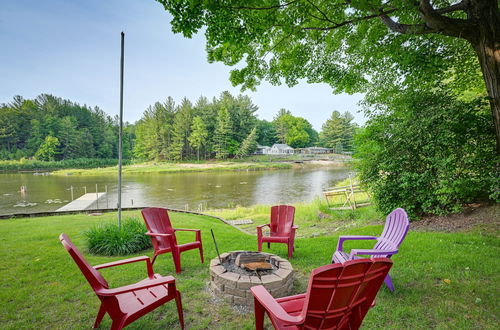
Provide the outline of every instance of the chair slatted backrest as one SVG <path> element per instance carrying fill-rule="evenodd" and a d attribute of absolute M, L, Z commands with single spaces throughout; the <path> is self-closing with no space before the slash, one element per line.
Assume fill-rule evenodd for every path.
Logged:
<path fill-rule="evenodd" d="M 161 208 L 146 208 L 141 211 L 143 218 L 148 229 L 152 233 L 170 234 L 173 236 L 173 240 L 174 244 L 178 244 L 177 243 L 174 230 L 171 224 L 167 209 Z M 167 238 L 158 236 L 152 236 L 151 235 L 155 250 L 159 248 L 171 248 L 169 240 Z"/>
<path fill-rule="evenodd" d="M 386 223 L 383 231 L 381 235 L 378 239 L 376 245 L 375 243 L 374 249 L 387 250 L 395 250 L 400 246 L 408 232 L 410 223 L 407 214 L 403 208 L 397 208 L 388 215 L 386 219 Z"/>
<path fill-rule="evenodd" d="M 386 257 L 377 259 L 360 259 L 346 262 L 342 264 L 334 264 L 323 266 L 313 270 L 309 282 L 306 300 L 302 313 L 306 317 L 302 329 L 320 329 L 359 328 L 362 322 L 392 265 L 392 261 Z"/>
<path fill-rule="evenodd" d="M 295 207 L 287 205 L 280 205 L 271 207 L 270 232 L 272 236 L 287 236 L 291 231 L 294 221 Z"/>
<path fill-rule="evenodd" d="M 62 233 L 59 237 L 60 240 L 65 249 L 67 250 L 85 277 L 93 289 L 95 291 L 103 288 L 108 289 L 109 285 L 99 272 L 95 269 L 88 263 L 80 252 L 72 242 L 66 234 Z"/>

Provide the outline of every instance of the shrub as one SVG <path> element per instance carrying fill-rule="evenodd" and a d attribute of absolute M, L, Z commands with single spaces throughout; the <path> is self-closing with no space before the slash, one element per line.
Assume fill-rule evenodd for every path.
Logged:
<path fill-rule="evenodd" d="M 90 229 L 84 233 L 87 240 L 89 252 L 96 255 L 115 256 L 127 255 L 147 249 L 151 247 L 151 239 L 144 234 L 147 230 L 143 222 L 135 218 L 124 219 L 122 223 L 121 229 L 119 229 L 117 223 L 106 223 L 100 224 Z"/>
<path fill-rule="evenodd" d="M 484 100 L 463 101 L 441 92 L 431 93 L 416 93 L 403 94 L 388 110 L 371 118 L 368 122 L 364 131 L 356 137 L 358 147 L 355 157 L 359 158 L 357 165 L 358 173 L 363 184 L 368 188 L 381 211 L 388 213 L 395 208 L 403 206 L 412 217 L 424 214 L 443 214 L 459 211 L 463 204 L 491 199 L 498 199 L 498 169 L 499 159 L 495 152 L 495 133 L 488 106 Z"/>

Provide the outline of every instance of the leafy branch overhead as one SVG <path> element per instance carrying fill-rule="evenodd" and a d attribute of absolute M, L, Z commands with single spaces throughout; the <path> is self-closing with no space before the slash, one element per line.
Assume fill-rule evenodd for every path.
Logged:
<path fill-rule="evenodd" d="M 172 30 L 190 37 L 200 31 L 204 31 L 209 61 L 219 61 L 231 66 L 242 62 L 246 62 L 231 72 L 231 82 L 244 88 L 255 88 L 263 79 L 275 84 L 296 85 L 302 78 L 311 83 L 327 83 L 337 92 L 366 92 L 368 101 L 379 101 L 390 96 L 394 90 L 413 89 L 453 80 L 461 91 L 476 87 L 482 79 L 483 91 L 487 91 L 497 139 L 497 147 L 500 152 L 500 13 L 497 0 L 464 0 L 460 1 L 400 0 L 299 0 L 293 1 L 265 0 L 231 0 L 219 1 L 189 0 L 158 0 L 173 15 Z"/>

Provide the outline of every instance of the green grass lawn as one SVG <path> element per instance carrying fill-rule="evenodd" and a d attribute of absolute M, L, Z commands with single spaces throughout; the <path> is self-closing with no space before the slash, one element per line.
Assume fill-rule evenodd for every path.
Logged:
<path fill-rule="evenodd" d="M 394 255 L 393 279 L 397 290 L 393 294 L 383 287 L 378 295 L 377 306 L 368 313 L 364 323 L 364 328 L 422 329 L 435 328 L 498 329 L 500 325 L 499 287 L 500 279 L 500 240 L 497 231 L 483 231 L 479 228 L 471 232 L 460 233 L 416 232 L 411 230 L 398 255 Z M 91 256 L 86 253 L 83 232 L 98 222 L 116 220 L 116 214 L 111 213 L 96 217 L 77 215 L 7 220 L 0 221 L 0 300 L 2 304 L 0 311 L 0 329 L 44 328 L 85 329 L 91 328 L 99 306 L 99 301 L 70 257 L 58 241 L 58 235 L 65 231 L 93 265 L 120 259 L 116 258 Z M 221 251 L 256 248 L 256 237 L 241 232 L 210 217 L 171 213 L 173 226 L 202 229 L 206 259 L 205 264 L 200 264 L 198 252 L 194 250 L 182 253 L 183 273 L 175 275 L 172 259 L 169 254 L 160 256 L 155 265 L 155 271 L 161 274 L 175 276 L 182 297 L 187 328 L 194 329 L 253 329 L 253 313 L 241 314 L 224 303 L 214 300 L 206 289 L 206 284 L 209 279 L 208 264 L 216 255 L 209 231 L 214 229 Z M 352 226 L 324 236 L 297 238 L 296 251 L 291 262 L 297 272 L 295 287 L 297 293 L 304 291 L 311 269 L 328 263 L 340 234 L 378 234 L 382 229 L 382 220 L 378 224 L 360 227 Z M 132 324 L 129 329 L 154 329 L 179 328 L 175 304 L 170 302 Z M 137 263 L 101 271 L 112 287 L 133 283 L 146 277 L 145 263 Z M 286 245 L 271 245 L 271 252 L 286 258 Z M 179 233 L 181 243 L 190 239 L 193 233 Z M 110 318 L 106 315 L 100 328 L 110 328 Z M 126 212 L 125 217 L 139 217 L 139 212 Z M 152 255 L 152 249 L 135 255 Z M 298 221 L 299 225 L 306 230 L 307 223 Z"/>

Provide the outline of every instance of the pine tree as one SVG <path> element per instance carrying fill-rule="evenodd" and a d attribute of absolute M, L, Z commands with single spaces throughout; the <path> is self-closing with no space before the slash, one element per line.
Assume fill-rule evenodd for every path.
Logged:
<path fill-rule="evenodd" d="M 241 158 L 250 154 L 256 149 L 257 145 L 257 131 L 255 126 L 251 131 L 249 135 L 244 139 L 239 148 L 235 156 L 237 158 Z"/>
<path fill-rule="evenodd" d="M 204 123 L 201 117 L 198 116 L 194 118 L 193 123 L 191 127 L 191 134 L 188 139 L 191 146 L 197 150 L 197 159 L 199 162 L 200 156 L 200 148 L 204 145 L 206 140 L 208 136 L 208 132 Z"/>
<path fill-rule="evenodd" d="M 221 107 L 218 113 L 217 125 L 215 133 L 215 151 L 217 159 L 225 159 L 229 154 L 229 150 L 231 139 L 231 131 L 232 133 L 231 120 L 228 110 L 224 107 Z"/>
<path fill-rule="evenodd" d="M 192 112 L 193 110 L 191 102 L 185 97 L 182 101 L 181 105 L 176 113 L 174 120 L 173 131 L 173 142 L 170 149 L 170 153 L 169 153 L 174 160 L 182 160 L 189 152 L 189 145 L 188 138 L 190 134 L 191 130 Z"/>

